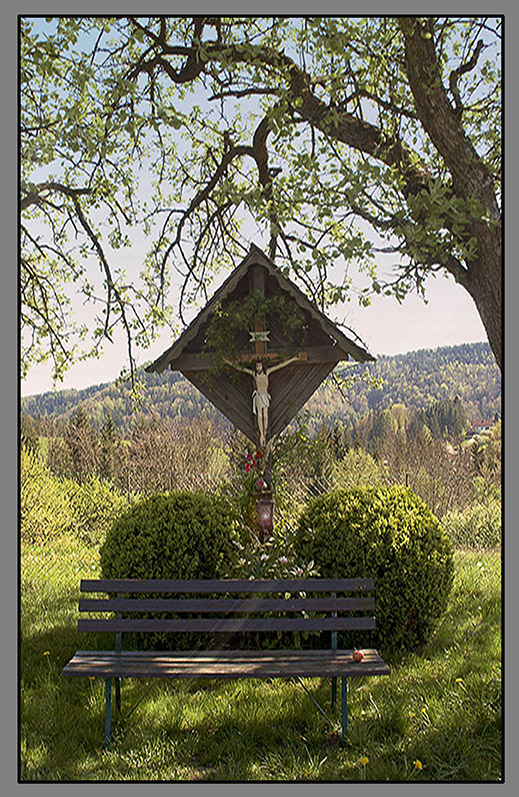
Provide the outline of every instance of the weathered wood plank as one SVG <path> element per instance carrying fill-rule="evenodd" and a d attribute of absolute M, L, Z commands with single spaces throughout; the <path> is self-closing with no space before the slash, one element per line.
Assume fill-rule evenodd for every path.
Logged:
<path fill-rule="evenodd" d="M 111 651 L 101 652 L 78 651 L 63 671 L 63 675 L 78 676 L 92 675 L 99 677 L 221 678 L 264 677 L 315 677 L 365 675 L 388 675 L 390 670 L 375 650 L 364 650 L 364 659 L 360 663 L 352 660 L 352 650 L 324 651 L 224 651 L 172 652 L 153 653 L 126 651 L 115 653 Z"/>
<path fill-rule="evenodd" d="M 101 632 L 155 632 L 178 633 L 184 632 L 219 633 L 288 631 L 313 631 L 370 630 L 376 627 L 374 617 L 336 617 L 259 618 L 248 618 L 160 619 L 127 619 L 123 618 L 103 619 L 78 619 L 78 631 Z"/>
<path fill-rule="evenodd" d="M 119 592 L 124 593 L 139 592 L 162 593 L 248 593 L 263 592 L 267 593 L 304 592 L 318 593 L 329 592 L 374 591 L 374 578 L 347 578 L 283 579 L 205 579 L 193 580 L 177 579 L 169 580 L 123 579 L 82 579 L 80 585 L 81 592 Z"/>
<path fill-rule="evenodd" d="M 248 271 L 248 277 L 249 293 L 256 291 L 260 293 L 263 297 L 265 295 L 266 273 L 265 267 L 260 265 L 251 265 Z"/>
<path fill-rule="evenodd" d="M 214 599 L 165 599 L 155 598 L 143 599 L 133 598 L 125 599 L 121 598 L 81 599 L 79 605 L 79 612 L 142 612 L 209 613 L 240 613 L 291 612 L 316 611 L 320 612 L 341 611 L 373 611 L 375 607 L 373 597 L 363 598 L 308 598 L 294 599 L 290 598 Z"/>
<path fill-rule="evenodd" d="M 78 650 L 75 655 L 85 657 L 112 657 L 116 660 L 122 658 L 131 660 L 141 658 L 160 661 L 164 660 L 187 661 L 192 660 L 196 662 L 201 660 L 210 662 L 241 659 L 249 659 L 265 661 L 290 660 L 313 660 L 317 661 L 332 660 L 352 656 L 353 649 L 256 649 L 227 649 L 189 650 L 132 650 L 120 651 L 110 650 L 104 651 Z M 380 659 L 378 651 L 374 649 L 361 648 L 366 661 L 371 658 Z"/>
<path fill-rule="evenodd" d="M 229 379 L 221 379 L 211 382 L 204 378 L 204 372 L 182 370 L 183 374 L 213 405 L 251 440 L 255 442 L 257 433 L 252 408 L 252 378 L 240 373 L 238 377 L 240 382 L 235 383 Z M 251 381 L 250 388 L 244 386 L 247 379 Z"/>
<path fill-rule="evenodd" d="M 293 363 L 294 366 L 325 362 L 336 363 L 348 359 L 349 355 L 338 346 L 307 346 L 302 350 L 307 354 L 306 359 Z M 179 356 L 172 364 L 173 370 L 186 371 L 205 371 L 213 366 L 213 355 L 205 353 L 190 353 L 186 352 Z M 286 353 L 284 349 L 271 349 L 260 356 L 266 361 L 282 358 Z M 251 362 L 259 358 L 257 353 L 244 352 L 239 355 L 240 362 Z"/>
<path fill-rule="evenodd" d="M 274 436 L 283 429 L 304 405 L 319 386 L 325 377 L 333 370 L 335 362 L 316 364 L 305 369 L 299 369 L 294 365 L 287 366 L 284 372 L 277 372 L 272 375 L 272 393 L 273 399 L 271 404 L 270 419 L 270 435 Z"/>

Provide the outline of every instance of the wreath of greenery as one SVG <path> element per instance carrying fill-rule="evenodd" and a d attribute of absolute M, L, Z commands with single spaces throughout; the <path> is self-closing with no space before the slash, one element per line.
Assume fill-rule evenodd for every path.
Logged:
<path fill-rule="evenodd" d="M 217 305 L 206 328 L 205 342 L 203 347 L 206 352 L 210 351 L 213 357 L 213 372 L 230 368 L 228 360 L 239 360 L 239 352 L 236 342 L 242 332 L 251 330 L 260 321 L 266 330 L 275 318 L 280 325 L 287 345 L 279 359 L 283 359 L 299 350 L 305 345 L 307 328 L 302 312 L 295 302 L 277 294 L 267 298 L 258 291 L 254 291 L 245 298 Z M 256 359 L 261 360 L 261 355 Z"/>

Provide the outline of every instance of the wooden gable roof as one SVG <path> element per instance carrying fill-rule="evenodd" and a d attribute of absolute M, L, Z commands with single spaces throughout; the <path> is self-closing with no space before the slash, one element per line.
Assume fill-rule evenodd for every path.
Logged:
<path fill-rule="evenodd" d="M 269 438 L 279 433 L 297 413 L 339 361 L 351 359 L 362 362 L 375 359 L 368 352 L 341 332 L 292 282 L 282 275 L 273 262 L 259 248 L 252 244 L 249 253 L 215 293 L 212 298 L 176 341 L 148 367 L 147 371 L 163 372 L 167 367 L 179 371 L 191 382 L 236 426 L 253 441 L 256 437 L 255 422 L 251 405 L 251 376 L 236 372 L 232 380 L 227 374 L 207 375 L 213 361 L 205 346 L 205 332 L 212 313 L 218 305 L 244 297 L 259 284 L 266 297 L 280 292 L 295 302 L 304 315 L 309 331 L 306 361 L 292 364 L 270 376 L 270 390 L 272 397 L 270 411 Z M 241 346 L 250 345 L 246 333 Z M 272 343 L 276 349 L 276 329 Z M 278 334 L 278 346 L 283 348 Z"/>

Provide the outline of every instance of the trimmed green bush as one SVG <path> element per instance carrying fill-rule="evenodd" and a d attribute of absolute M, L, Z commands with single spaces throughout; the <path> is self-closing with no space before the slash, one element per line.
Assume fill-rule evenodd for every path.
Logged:
<path fill-rule="evenodd" d="M 138 503 L 119 518 L 108 532 L 100 551 L 101 572 L 104 578 L 179 579 L 218 578 L 230 555 L 233 530 L 232 519 L 226 504 L 218 498 L 200 493 L 176 492 L 164 495 L 156 495 Z"/>
<path fill-rule="evenodd" d="M 386 650 L 415 649 L 426 642 L 445 610 L 452 583 L 453 573 L 452 544 L 437 520 L 424 502 L 406 487 L 386 488 L 356 488 L 348 491 L 336 490 L 311 502 L 301 516 L 295 539 L 296 554 L 306 560 L 313 559 L 321 577 L 373 577 L 375 582 L 376 612 L 378 630 L 369 635 L 364 632 L 355 637 L 354 633 L 339 635 L 339 644 L 345 646 L 374 644 Z"/>
<path fill-rule="evenodd" d="M 141 579 L 208 579 L 221 577 L 230 557 L 233 535 L 233 519 L 227 503 L 217 497 L 200 493 L 176 492 L 170 494 L 153 496 L 140 502 L 117 520 L 108 532 L 100 551 L 100 564 L 103 578 L 116 579 L 122 578 Z M 137 637 L 140 646 L 181 648 L 193 645 L 194 641 L 188 634 L 144 635 Z"/>

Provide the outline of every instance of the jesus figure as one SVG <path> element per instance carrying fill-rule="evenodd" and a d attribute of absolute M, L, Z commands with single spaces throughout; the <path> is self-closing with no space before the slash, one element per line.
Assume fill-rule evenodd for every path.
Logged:
<path fill-rule="evenodd" d="M 254 370 L 233 363 L 229 363 L 235 368 L 252 376 L 255 383 L 255 388 L 252 395 L 253 412 L 256 416 L 259 433 L 259 444 L 262 449 L 265 449 L 268 427 L 268 415 L 271 398 L 269 391 L 269 378 L 270 374 L 288 365 L 305 357 L 304 353 L 299 354 L 265 369 L 262 361 L 257 361 Z"/>

